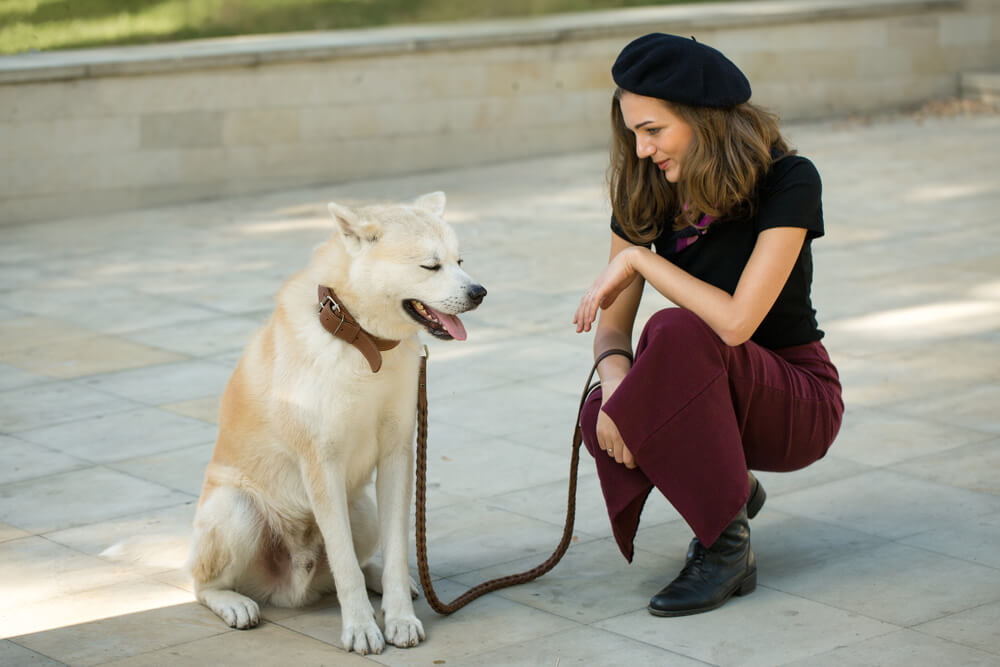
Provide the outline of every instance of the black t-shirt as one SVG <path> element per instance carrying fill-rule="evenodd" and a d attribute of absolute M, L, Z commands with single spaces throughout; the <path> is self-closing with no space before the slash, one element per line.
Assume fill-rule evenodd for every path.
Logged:
<path fill-rule="evenodd" d="M 672 229 L 672 221 L 666 221 L 660 236 L 653 241 L 655 252 L 699 279 L 733 294 L 760 232 L 775 227 L 806 228 L 807 235 L 799 256 L 785 285 L 773 306 L 750 339 L 769 349 L 809 343 L 821 339 L 825 334 L 818 328 L 810 296 L 813 268 L 810 241 L 824 235 L 820 174 L 809 160 L 800 156 L 790 155 L 776 161 L 758 187 L 757 204 L 755 216 L 713 221 L 692 244 L 690 237 L 697 232 L 691 227 L 676 231 Z M 611 230 L 633 244 L 616 221 L 612 216 Z"/>

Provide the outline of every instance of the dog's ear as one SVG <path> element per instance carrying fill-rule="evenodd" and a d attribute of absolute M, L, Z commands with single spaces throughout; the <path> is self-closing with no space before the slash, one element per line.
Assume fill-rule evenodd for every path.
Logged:
<path fill-rule="evenodd" d="M 353 209 L 330 201 L 328 208 L 348 249 L 352 254 L 357 252 L 366 244 L 376 243 L 379 239 L 381 230 L 374 222 L 362 219 Z"/>
<path fill-rule="evenodd" d="M 443 215 L 446 202 L 446 197 L 444 192 L 440 191 L 436 191 L 420 196 L 415 200 L 414 205 L 425 209 L 439 217 Z"/>

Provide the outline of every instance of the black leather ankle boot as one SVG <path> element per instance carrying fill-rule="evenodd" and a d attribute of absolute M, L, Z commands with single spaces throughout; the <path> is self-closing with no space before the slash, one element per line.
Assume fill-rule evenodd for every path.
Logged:
<path fill-rule="evenodd" d="M 767 494 L 757 478 L 748 470 L 747 474 L 750 486 L 750 494 L 746 504 L 748 518 L 753 519 L 761 509 L 766 499 Z"/>
<path fill-rule="evenodd" d="M 750 534 L 746 509 L 742 509 L 711 547 L 707 548 L 696 539 L 692 542 L 685 566 L 673 581 L 651 598 L 648 609 L 651 614 L 659 616 L 681 616 L 699 613 L 718 608 L 734 595 L 742 596 L 751 593 L 756 587 L 757 574 L 755 558 L 750 545 Z"/>

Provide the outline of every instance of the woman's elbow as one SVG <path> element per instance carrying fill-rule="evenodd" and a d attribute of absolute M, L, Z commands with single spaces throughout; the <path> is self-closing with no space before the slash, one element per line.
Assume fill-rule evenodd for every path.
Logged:
<path fill-rule="evenodd" d="M 730 347 L 737 347 L 747 342 L 751 337 L 744 335 L 735 335 L 727 334 L 727 335 L 720 336 L 725 344 Z"/>
<path fill-rule="evenodd" d="M 730 347 L 737 347 L 744 344 L 749 341 L 756 328 L 752 327 L 745 323 L 741 322 L 732 322 L 721 330 L 717 332 L 719 336 L 726 345 Z"/>

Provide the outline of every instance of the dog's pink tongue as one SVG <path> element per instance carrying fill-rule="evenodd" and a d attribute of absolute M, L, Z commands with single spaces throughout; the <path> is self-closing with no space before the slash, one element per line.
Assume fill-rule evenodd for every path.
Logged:
<path fill-rule="evenodd" d="M 448 314 L 429 308 L 431 311 L 444 326 L 453 339 L 461 341 L 467 339 L 467 333 L 460 319 L 456 316 Z"/>

